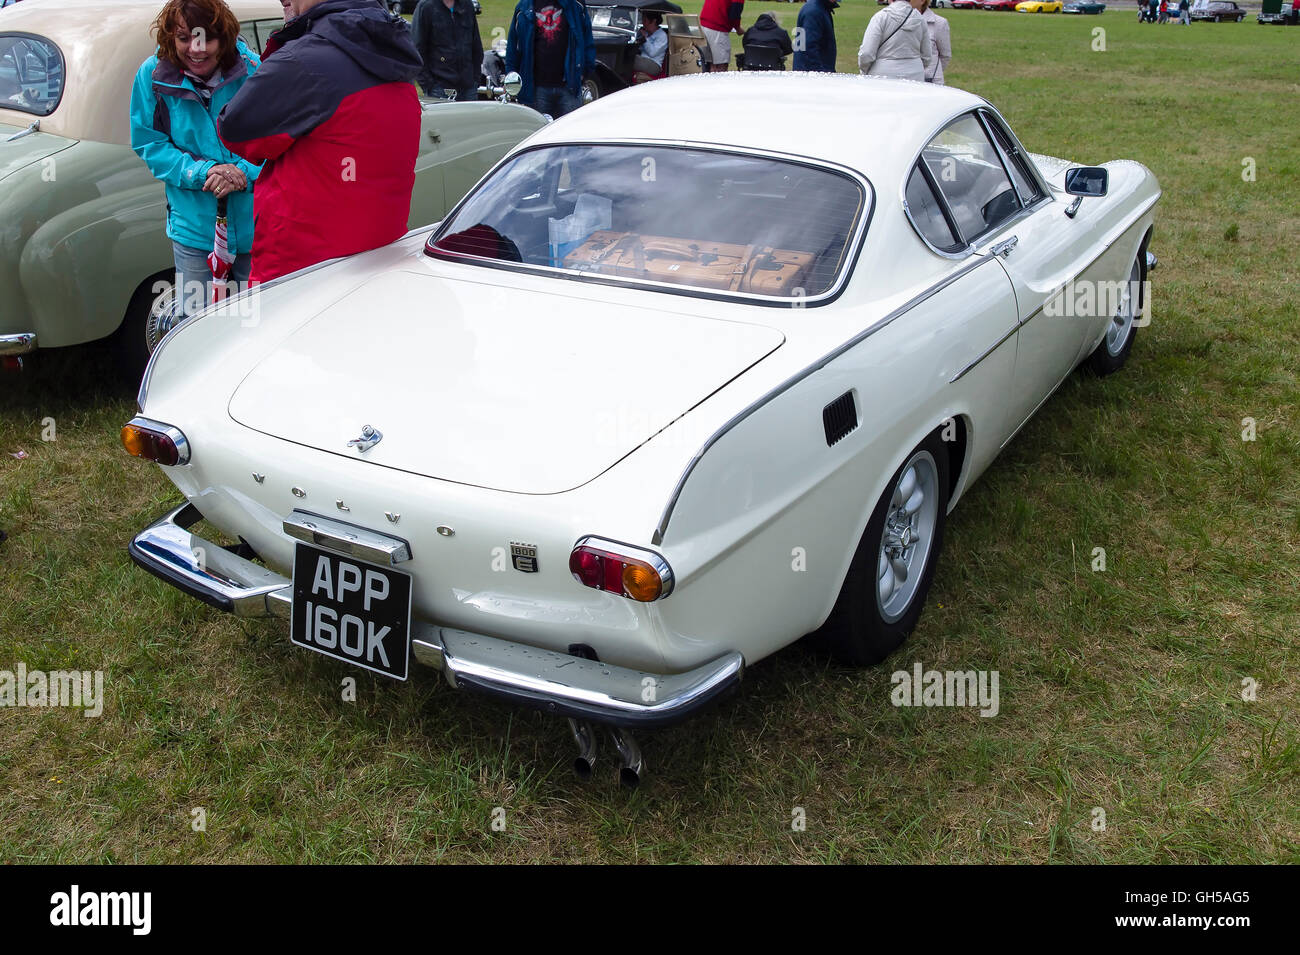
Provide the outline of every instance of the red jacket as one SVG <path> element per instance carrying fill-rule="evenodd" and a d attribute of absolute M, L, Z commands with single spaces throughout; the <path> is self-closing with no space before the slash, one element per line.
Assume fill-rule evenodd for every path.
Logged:
<path fill-rule="evenodd" d="M 261 67 L 219 115 L 218 130 L 229 149 L 252 162 L 266 162 L 254 190 L 254 230 L 251 283 L 264 282 L 330 258 L 352 254 L 391 243 L 406 232 L 419 145 L 421 106 L 412 80 L 423 64 L 404 25 L 371 0 L 326 0 L 290 22 L 270 38 Z"/>
<path fill-rule="evenodd" d="M 720 32 L 727 33 L 734 31 L 740 33 L 741 18 L 743 10 L 744 0 L 705 0 L 699 19 L 702 26 Z"/>

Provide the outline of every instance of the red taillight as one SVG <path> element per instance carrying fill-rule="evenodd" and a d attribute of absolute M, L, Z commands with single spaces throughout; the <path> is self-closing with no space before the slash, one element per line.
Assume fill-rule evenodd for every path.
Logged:
<path fill-rule="evenodd" d="M 124 447 L 131 454 L 167 466 L 174 466 L 188 463 L 189 457 L 188 442 L 179 430 L 171 426 L 141 418 L 135 418 L 121 429 L 121 439 Z"/>
<path fill-rule="evenodd" d="M 635 549 L 639 556 L 613 551 L 607 546 L 597 546 L 595 538 L 583 538 L 571 553 L 569 567 L 575 578 L 585 586 L 644 602 L 649 602 L 666 596 L 671 592 L 673 580 L 671 570 L 663 559 L 654 553 Z"/>
<path fill-rule="evenodd" d="M 14 372 L 23 370 L 23 359 L 19 356 L 3 356 L 0 360 L 0 369 Z"/>

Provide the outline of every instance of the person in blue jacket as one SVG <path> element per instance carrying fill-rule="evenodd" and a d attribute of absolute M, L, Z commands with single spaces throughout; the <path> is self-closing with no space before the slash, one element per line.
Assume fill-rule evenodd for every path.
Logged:
<path fill-rule="evenodd" d="M 217 132 L 215 118 L 259 65 L 259 59 L 239 38 L 239 22 L 223 0 L 168 0 L 151 28 L 159 49 L 140 66 L 134 81 L 130 105 L 131 145 L 156 178 L 165 184 L 168 209 L 167 236 L 172 240 L 176 274 L 177 317 L 187 317 L 202 309 L 212 299 L 212 273 L 207 258 L 214 246 L 218 199 L 226 199 L 228 251 L 235 255 L 228 278 L 243 287 L 249 279 L 254 226 L 253 187 L 260 169 L 226 149 Z"/>
<path fill-rule="evenodd" d="M 590 19 L 582 0 L 520 0 L 513 13 L 507 44 L 505 70 L 520 73 L 522 85 L 518 100 L 555 119 L 582 106 L 581 89 L 583 81 L 596 67 L 596 54 Z"/>
<path fill-rule="evenodd" d="M 839 6 L 838 0 L 808 0 L 802 6 L 798 15 L 794 48 L 793 69 L 797 71 L 820 72 L 835 72 L 837 51 L 832 12 Z"/>

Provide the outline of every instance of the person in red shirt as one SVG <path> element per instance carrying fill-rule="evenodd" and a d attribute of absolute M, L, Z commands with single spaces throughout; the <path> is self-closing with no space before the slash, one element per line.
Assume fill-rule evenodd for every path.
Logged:
<path fill-rule="evenodd" d="M 700 16 L 700 24 L 707 40 L 712 57 L 712 71 L 727 71 L 731 54 L 730 35 L 732 31 L 742 35 L 741 22 L 744 0 L 705 0 Z"/>
<path fill-rule="evenodd" d="M 406 25 L 373 0 L 289 0 L 294 16 L 269 39 L 261 65 L 218 116 L 218 133 L 229 150 L 253 163 L 265 163 L 255 189 L 251 284 L 264 282 L 331 258 L 353 254 L 389 244 L 406 233 L 420 137 L 421 107 L 413 81 L 424 65 Z"/>

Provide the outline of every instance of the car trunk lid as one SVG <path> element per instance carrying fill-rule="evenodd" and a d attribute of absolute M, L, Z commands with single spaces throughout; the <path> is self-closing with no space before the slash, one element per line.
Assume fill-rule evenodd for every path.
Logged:
<path fill-rule="evenodd" d="M 369 280 L 302 325 L 249 372 L 232 397 L 228 412 L 240 424 L 305 446 L 443 480 L 521 493 L 554 493 L 577 487 L 603 472 L 690 409 L 781 346 L 785 337 L 775 328 L 650 308 L 399 271 Z M 383 439 L 364 453 L 348 445 L 369 424 Z M 645 293 L 680 311 L 685 297 Z"/>

